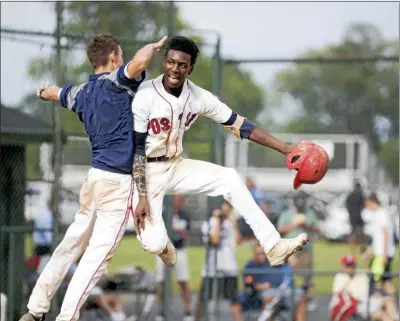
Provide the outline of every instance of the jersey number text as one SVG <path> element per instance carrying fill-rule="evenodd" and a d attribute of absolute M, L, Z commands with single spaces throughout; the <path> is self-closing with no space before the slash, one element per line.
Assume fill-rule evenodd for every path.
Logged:
<path fill-rule="evenodd" d="M 170 125 L 170 120 L 166 118 L 162 118 L 161 120 L 154 118 L 153 120 L 152 118 L 148 124 L 148 132 L 151 128 L 152 133 L 157 135 L 158 134 L 162 131 L 166 132 L 170 130 L 171 126 Z M 188 127 L 193 120 L 194 120 L 197 115 L 198 114 L 193 114 L 189 113 L 186 118 L 185 127 Z M 177 119 L 182 120 L 183 114 L 182 112 Z"/>

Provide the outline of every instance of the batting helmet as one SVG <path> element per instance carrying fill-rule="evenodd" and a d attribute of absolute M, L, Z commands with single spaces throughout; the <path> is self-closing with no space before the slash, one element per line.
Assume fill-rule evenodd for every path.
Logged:
<path fill-rule="evenodd" d="M 286 162 L 288 169 L 293 170 L 293 169 L 298 171 L 294 180 L 294 189 L 298 189 L 303 184 L 317 184 L 325 175 L 329 166 L 329 158 L 327 152 L 322 147 L 315 143 L 308 141 L 302 141 L 294 147 L 292 151 L 286 156 Z"/>

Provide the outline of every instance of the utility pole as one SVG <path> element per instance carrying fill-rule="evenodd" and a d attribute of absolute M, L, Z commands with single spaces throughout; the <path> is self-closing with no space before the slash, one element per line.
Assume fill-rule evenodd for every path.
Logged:
<path fill-rule="evenodd" d="M 172 321 L 173 317 L 171 314 L 172 306 L 171 308 L 173 290 L 172 289 L 171 272 L 170 268 L 165 265 L 164 270 L 164 280 L 162 288 L 163 306 L 163 312 L 167 321 Z M 172 218 L 173 214 L 172 203 L 172 198 L 173 197 L 169 196 L 164 199 L 166 205 L 165 218 L 164 217 L 168 236 L 171 238 L 172 236 Z M 175 31 L 174 29 L 175 19 L 175 9 L 174 2 L 170 1 L 168 4 L 167 29 L 168 36 L 169 38 L 173 36 Z"/>
<path fill-rule="evenodd" d="M 61 188 L 60 183 L 62 172 L 62 129 L 60 117 L 60 109 L 57 102 L 53 102 L 53 124 L 54 134 L 53 138 L 54 172 L 54 176 L 52 192 L 53 228 L 53 252 L 57 245 L 58 245 L 60 221 L 59 205 L 61 197 Z M 55 34 L 56 42 L 56 57 L 55 62 L 56 80 L 56 84 L 60 86 L 62 85 L 62 70 L 61 47 L 62 22 L 63 2 L 57 1 L 55 5 L 56 15 L 56 30 Z M 54 296 L 55 302 L 52 306 L 57 307 L 58 296 Z"/>

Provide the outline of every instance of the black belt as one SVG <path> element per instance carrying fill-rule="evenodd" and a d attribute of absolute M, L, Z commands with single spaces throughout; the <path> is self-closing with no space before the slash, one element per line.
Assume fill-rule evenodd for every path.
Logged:
<path fill-rule="evenodd" d="M 147 158 L 147 162 L 166 162 L 172 159 L 172 157 L 162 156 L 158 156 L 160 157 L 149 157 Z"/>

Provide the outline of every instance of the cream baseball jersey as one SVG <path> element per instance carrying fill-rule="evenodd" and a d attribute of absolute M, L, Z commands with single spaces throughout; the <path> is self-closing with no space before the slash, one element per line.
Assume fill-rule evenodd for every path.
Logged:
<path fill-rule="evenodd" d="M 146 146 L 146 157 L 153 157 L 165 156 L 170 157 L 179 156 L 183 151 L 183 144 L 182 146 L 184 132 L 190 128 L 198 116 L 205 116 L 219 123 L 224 123 L 229 119 L 232 114 L 232 110 L 209 91 L 199 87 L 189 80 L 185 81 L 182 91 L 179 97 L 175 97 L 166 91 L 162 83 L 163 75 L 153 79 L 142 83 L 138 89 L 132 103 L 132 109 L 134 116 L 134 130 L 137 132 L 147 133 Z"/>

